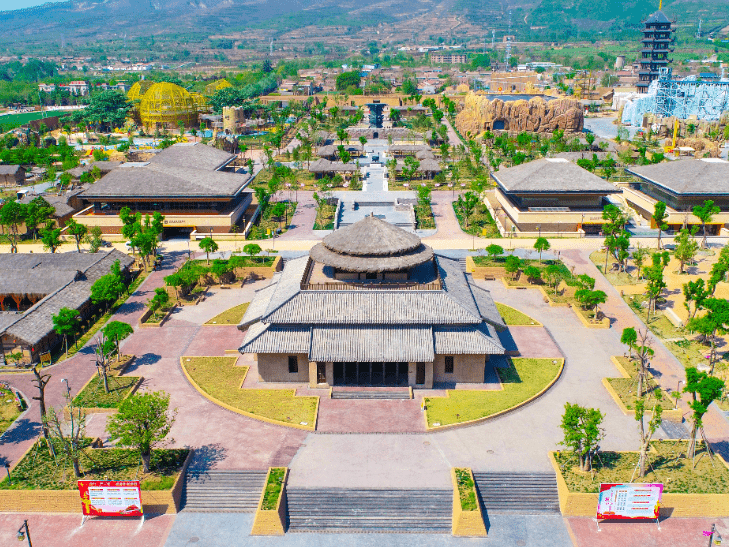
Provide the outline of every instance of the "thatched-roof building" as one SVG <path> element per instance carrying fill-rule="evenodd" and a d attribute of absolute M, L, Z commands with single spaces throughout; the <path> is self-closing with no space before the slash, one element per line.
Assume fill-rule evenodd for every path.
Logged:
<path fill-rule="evenodd" d="M 0 187 L 12 187 L 21 185 L 25 183 L 26 175 L 26 169 L 20 165 L 0 165 Z"/>
<path fill-rule="evenodd" d="M 90 297 L 92 284 L 101 277 L 109 273 L 113 264 L 118 260 L 122 271 L 125 276 L 134 260 L 130 256 L 115 250 L 108 253 L 68 253 L 0 254 L 0 354 L 23 352 L 26 361 L 36 362 L 40 353 L 50 351 L 62 341 L 54 331 L 53 318 L 63 308 L 78 310 L 83 320 L 93 311 Z"/>
<path fill-rule="evenodd" d="M 240 352 L 256 354 L 260 381 L 281 382 L 308 382 L 313 388 L 352 384 L 368 385 L 432 387 L 462 383 L 483 383 L 490 355 L 505 354 L 496 331 L 506 328 L 489 292 L 477 286 L 456 260 L 437 255 L 416 236 L 375 217 L 371 216 L 328 236 L 306 256 L 287 262 L 283 272 L 276 274 L 271 284 L 257 292 L 238 328 L 247 331 Z"/>
<path fill-rule="evenodd" d="M 310 172 L 314 173 L 317 179 L 327 176 L 333 176 L 337 174 L 348 176 L 350 176 L 357 171 L 357 166 L 353 163 L 344 163 L 340 161 L 330 161 L 326 159 L 320 159 L 310 164 L 309 169 Z"/>

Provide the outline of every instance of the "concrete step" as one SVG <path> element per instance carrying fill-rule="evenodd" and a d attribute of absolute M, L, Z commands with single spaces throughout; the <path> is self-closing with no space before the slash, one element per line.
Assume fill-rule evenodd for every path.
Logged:
<path fill-rule="evenodd" d="M 492 473 L 474 472 L 474 477 L 482 505 L 488 512 L 496 513 L 500 512 L 525 514 L 540 513 L 552 513 L 559 512 L 559 500 L 555 474 L 543 473 Z"/>
<path fill-rule="evenodd" d="M 331 398 L 334 399 L 381 400 L 407 400 L 411 399 L 410 393 L 410 389 L 402 389 L 394 390 L 385 388 L 381 390 L 356 390 L 348 389 L 346 390 L 333 388 Z"/>
<path fill-rule="evenodd" d="M 287 488 L 287 495 L 289 519 L 289 530 L 293 532 L 375 533 L 450 533 L 452 522 L 452 490 L 431 489 L 351 489 L 329 488 Z"/>
<path fill-rule="evenodd" d="M 194 470 L 188 470 L 183 497 L 183 510 L 191 512 L 252 512 L 256 509 L 265 481 L 267 471 L 229 470 Z"/>

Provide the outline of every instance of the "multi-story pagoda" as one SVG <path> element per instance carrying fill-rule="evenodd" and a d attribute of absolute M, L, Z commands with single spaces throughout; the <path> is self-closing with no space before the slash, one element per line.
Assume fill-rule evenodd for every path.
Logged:
<path fill-rule="evenodd" d="M 667 55 L 675 50 L 671 47 L 674 43 L 672 23 L 660 8 L 659 10 L 648 17 L 644 24 L 640 64 L 639 77 L 636 86 L 640 93 L 646 93 L 651 82 L 659 78 L 659 71 L 673 61 Z"/>

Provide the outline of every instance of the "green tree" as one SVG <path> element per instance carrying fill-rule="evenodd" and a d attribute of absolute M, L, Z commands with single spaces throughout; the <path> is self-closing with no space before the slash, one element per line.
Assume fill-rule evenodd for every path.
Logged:
<path fill-rule="evenodd" d="M 680 273 L 683 274 L 686 263 L 693 261 L 698 251 L 699 246 L 687 229 L 682 229 L 679 234 L 674 239 L 675 248 L 674 249 L 674 257 L 680 261 Z"/>
<path fill-rule="evenodd" d="M 691 428 L 687 453 L 687 458 L 694 459 L 696 448 L 696 440 L 699 429 L 703 427 L 703 418 L 712 402 L 720 398 L 725 388 L 725 383 L 720 379 L 709 375 L 705 372 L 700 372 L 694 367 L 686 367 L 686 384 L 682 392 L 691 393 L 692 399 L 689 406 L 692 411 Z"/>
<path fill-rule="evenodd" d="M 107 323 L 103 329 L 103 333 L 106 338 L 113 346 L 116 352 L 118 362 L 121 357 L 120 342 L 133 333 L 133 328 L 127 323 L 119 321 L 112 321 Z"/>
<path fill-rule="evenodd" d="M 717 298 L 705 298 L 701 305 L 707 312 L 700 317 L 691 319 L 688 324 L 689 328 L 693 331 L 698 332 L 705 336 L 710 341 L 711 349 L 709 359 L 711 368 L 710 373 L 713 374 L 716 358 L 716 349 L 718 337 L 729 332 L 729 301 Z"/>
<path fill-rule="evenodd" d="M 637 279 L 642 279 L 643 269 L 642 269 L 645 259 L 649 253 L 648 249 L 643 247 L 639 243 L 636 248 L 633 252 L 632 258 L 637 270 L 636 275 Z"/>
<path fill-rule="evenodd" d="M 521 267 L 521 260 L 518 256 L 514 255 L 508 255 L 505 260 L 505 271 L 511 275 L 512 279 L 516 278 L 517 273 Z"/>
<path fill-rule="evenodd" d="M 107 430 L 113 439 L 117 439 L 122 446 L 133 447 L 139 451 L 143 464 L 144 472 L 150 472 L 152 451 L 155 447 L 162 446 L 167 442 L 165 440 L 175 422 L 176 410 L 169 411 L 169 395 L 163 392 L 151 392 L 153 393 L 136 394 L 123 401 L 120 405 L 117 413 L 110 418 L 107 425 Z"/>
<path fill-rule="evenodd" d="M 35 240 L 38 234 L 38 227 L 42 224 L 47 223 L 51 220 L 56 208 L 49 205 L 43 198 L 39 196 L 26 205 L 24 207 L 23 216 L 27 231 L 32 235 L 34 240 Z"/>
<path fill-rule="evenodd" d="M 669 228 L 665 221 L 668 217 L 668 214 L 666 212 L 666 203 L 661 201 L 657 201 L 654 206 L 654 212 L 651 218 L 655 225 L 658 230 L 658 235 L 657 246 L 659 250 L 662 248 L 661 239 L 662 232 Z"/>
<path fill-rule="evenodd" d="M 458 197 L 456 202 L 456 206 L 461 212 L 464 218 L 466 227 L 468 227 L 470 223 L 470 218 L 479 202 L 479 198 L 475 193 L 468 191 Z"/>
<path fill-rule="evenodd" d="M 359 88 L 361 77 L 359 71 L 351 71 L 349 72 L 344 72 L 338 75 L 336 79 L 336 91 L 345 91 L 352 87 Z"/>
<path fill-rule="evenodd" d="M 76 123 L 82 121 L 99 129 L 111 130 L 110 129 L 123 126 L 126 120 L 127 115 L 132 105 L 127 102 L 127 98 L 123 93 L 112 90 L 108 90 L 91 95 L 88 106 L 84 109 L 73 113 L 70 117 Z"/>
<path fill-rule="evenodd" d="M 639 424 L 640 445 L 639 452 L 639 477 L 645 477 L 646 471 L 646 462 L 648 449 L 653 436 L 660 426 L 662 422 L 662 408 L 659 404 L 654 406 L 651 418 L 648 423 L 648 427 L 646 431 L 644 416 L 645 412 L 645 401 L 642 399 L 638 399 L 635 404 L 635 419 Z"/>
<path fill-rule="evenodd" d="M 494 257 L 502 255 L 504 253 L 504 249 L 500 246 L 496 244 L 491 244 L 485 248 L 486 252 L 489 257 Z"/>
<path fill-rule="evenodd" d="M 564 278 L 564 272 L 560 264 L 553 264 L 546 267 L 544 271 L 544 277 L 548 284 L 549 285 L 554 288 L 555 294 L 556 295 L 560 283 Z"/>
<path fill-rule="evenodd" d="M 646 291 L 649 297 L 647 312 L 647 319 L 650 320 L 650 314 L 655 308 L 657 300 L 660 296 L 662 291 L 667 285 L 664 279 L 664 270 L 666 261 L 664 257 L 668 258 L 668 253 L 664 251 L 664 254 L 656 253 L 652 254 L 652 265 L 648 267 L 644 268 L 644 276 L 647 280 Z"/>
<path fill-rule="evenodd" d="M 103 276 L 96 280 L 91 287 L 91 300 L 95 305 L 103 304 L 107 311 L 112 303 L 116 302 L 126 289 L 121 274 L 119 261 L 117 260 L 112 266 L 110 273 Z"/>
<path fill-rule="evenodd" d="M 90 246 L 89 253 L 97 253 L 101 247 L 103 243 L 101 227 L 97 226 L 93 226 L 90 231 L 86 239 Z"/>
<path fill-rule="evenodd" d="M 218 244 L 214 241 L 212 237 L 206 237 L 199 242 L 199 246 L 201 250 L 203 250 L 206 254 L 206 264 L 209 264 L 209 253 L 218 251 Z"/>
<path fill-rule="evenodd" d="M 404 158 L 404 163 L 402 171 L 403 174 L 408 180 L 410 183 L 417 172 L 420 166 L 420 162 L 416 158 L 412 156 L 408 156 Z"/>
<path fill-rule="evenodd" d="M 634 327 L 625 327 L 622 332 L 620 342 L 628 346 L 630 358 L 634 357 L 633 356 L 633 351 L 635 346 L 637 342 L 637 333 Z"/>
<path fill-rule="evenodd" d="M 601 426 L 604 416 L 598 409 L 588 409 L 576 404 L 566 403 L 561 425 L 565 438 L 559 443 L 571 449 L 578 459 L 580 470 L 585 471 L 590 471 L 592 466 L 592 459 L 598 448 L 600 441 L 604 438 L 605 434 Z"/>
<path fill-rule="evenodd" d="M 694 207 L 692 213 L 701 221 L 702 225 L 703 239 L 702 237 L 701 247 L 706 249 L 707 245 L 706 224 L 710 223 L 715 215 L 719 214 L 721 210 L 718 206 L 715 206 L 713 200 L 706 200 L 702 205 Z"/>
<path fill-rule="evenodd" d="M 684 306 L 688 313 L 689 322 L 694 318 L 698 310 L 702 308 L 705 301 L 711 294 L 703 278 L 700 278 L 694 281 L 690 281 L 684 284 L 682 289 L 684 296 Z"/>
<path fill-rule="evenodd" d="M 592 309 L 594 314 L 595 319 L 597 319 L 598 310 L 598 306 L 606 302 L 607 297 L 606 293 L 600 290 L 594 290 L 580 289 L 575 292 L 575 297 L 582 305 L 586 309 Z"/>
<path fill-rule="evenodd" d="M 541 265 L 542 257 L 542 253 L 548 250 L 552 247 L 549 242 L 546 238 L 542 237 L 538 237 L 535 242 L 533 248 L 538 251 L 539 255 L 539 262 Z"/>
<path fill-rule="evenodd" d="M 651 346 L 652 342 L 647 329 L 641 330 L 636 331 L 636 340 L 633 346 L 638 362 L 638 382 L 636 391 L 637 397 L 642 398 L 645 393 L 645 387 L 647 384 L 649 371 L 648 370 L 650 357 L 654 355 L 654 351 Z"/>
<path fill-rule="evenodd" d="M 54 331 L 58 334 L 63 336 L 66 349 L 66 353 L 68 353 L 68 336 L 75 336 L 78 334 L 80 327 L 80 312 L 77 310 L 64 307 L 60 309 L 58 314 L 52 316 Z"/>
<path fill-rule="evenodd" d="M 55 223 L 50 223 L 40 231 L 41 239 L 44 249 L 48 249 L 51 253 L 55 253 L 57 249 L 62 243 L 60 236 L 61 236 L 61 229 L 53 227 Z"/>
<path fill-rule="evenodd" d="M 148 301 L 148 305 L 154 316 L 158 310 L 162 309 L 168 304 L 170 299 L 169 295 L 165 289 L 160 287 L 155 289 L 155 293 L 153 297 Z"/>
<path fill-rule="evenodd" d="M 25 210 L 24 206 L 14 201 L 7 201 L 0 209 L 0 225 L 3 229 L 5 235 L 11 248 L 11 253 L 18 253 L 17 245 L 21 237 L 20 232 L 20 228 L 24 221 L 24 216 Z"/>
<path fill-rule="evenodd" d="M 88 232 L 88 228 L 84 225 L 79 223 L 72 218 L 66 221 L 66 229 L 67 233 L 73 236 L 75 240 L 77 246 L 77 250 L 80 254 L 80 244 L 85 238 Z"/>
<path fill-rule="evenodd" d="M 524 269 L 524 273 L 527 277 L 530 283 L 536 283 L 541 281 L 541 271 L 537 266 L 529 265 Z"/>
<path fill-rule="evenodd" d="M 248 244 L 243 247 L 243 252 L 247 254 L 251 257 L 251 259 L 255 256 L 259 255 L 262 251 L 261 247 L 257 244 Z"/>

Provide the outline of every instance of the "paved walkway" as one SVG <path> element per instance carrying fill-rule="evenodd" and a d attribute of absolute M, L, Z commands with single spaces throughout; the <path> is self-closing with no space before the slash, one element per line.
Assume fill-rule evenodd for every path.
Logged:
<path fill-rule="evenodd" d="M 618 340 L 624 328 L 631 327 L 645 329 L 644 325 L 620 296 L 619 292 L 606 280 L 589 258 L 589 252 L 576 250 L 562 251 L 562 258 L 569 267 L 574 266 L 576 274 L 586 273 L 596 279 L 596 289 L 603 290 L 608 296 L 608 302 L 600 307 L 606 315 L 611 318 L 611 326 L 609 330 Z M 651 372 L 664 391 L 669 392 L 675 390 L 678 381 L 685 381 L 685 368 L 658 338 L 652 337 L 652 345 L 655 353 L 651 361 Z M 707 437 L 717 451 L 725 457 L 729 457 L 729 424 L 714 404 L 704 418 L 704 427 Z M 688 395 L 684 395 L 684 400 L 679 404 L 688 419 L 690 411 L 687 406 Z M 621 344 L 616 347 L 616 355 L 623 355 L 627 349 Z"/>

